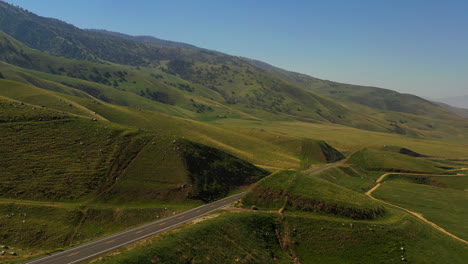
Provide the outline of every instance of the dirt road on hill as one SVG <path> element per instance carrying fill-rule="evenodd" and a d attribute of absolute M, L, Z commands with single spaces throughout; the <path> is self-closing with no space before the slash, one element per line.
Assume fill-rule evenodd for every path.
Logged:
<path fill-rule="evenodd" d="M 385 173 L 376 180 L 376 185 L 368 191 L 365 194 L 372 199 L 383 203 L 403 210 L 411 214 L 430 225 L 441 232 L 453 238 L 466 244 L 468 244 L 468 241 L 465 240 L 447 231 L 443 228 L 425 218 L 422 214 L 418 213 L 397 205 L 378 199 L 371 195 L 376 190 L 381 186 L 381 182 L 389 175 L 412 175 L 417 176 L 440 177 L 460 177 L 466 175 L 440 175 L 426 174 L 404 173 Z"/>

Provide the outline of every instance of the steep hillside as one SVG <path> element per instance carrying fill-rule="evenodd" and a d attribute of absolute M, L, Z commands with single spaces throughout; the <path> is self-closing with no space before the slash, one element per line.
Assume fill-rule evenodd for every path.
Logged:
<path fill-rule="evenodd" d="M 183 56 L 193 55 L 200 58 L 209 59 L 210 55 L 205 52 L 197 52 L 175 48 L 152 45 L 153 44 L 140 43 L 96 32 L 86 31 L 56 19 L 46 18 L 38 16 L 26 10 L 12 6 L 4 2 L 0 2 L 0 29 L 29 46 L 36 49 L 49 52 L 55 55 L 63 56 L 71 58 L 93 61 L 100 61 L 104 60 L 118 63 L 134 65 L 145 65 L 155 63 L 160 60 L 176 58 Z"/>
<path fill-rule="evenodd" d="M 3 121 L 0 125 L 1 134 L 4 139 L 0 145 L 1 151 L 0 193 L 3 198 L 50 200 L 54 201 L 83 199 L 96 190 L 107 179 L 114 178 L 133 157 L 145 140 L 145 136 L 135 131 L 124 129 L 110 123 L 106 124 L 50 110 L 38 109 L 34 106 L 18 102 L 1 101 Z"/>
<path fill-rule="evenodd" d="M 98 200 L 114 203 L 123 204 L 157 201 L 176 201 L 180 202 L 190 199 L 200 200 L 208 202 L 225 196 L 237 187 L 249 185 L 269 174 L 266 170 L 260 169 L 249 163 L 219 150 L 183 139 L 175 139 L 171 137 L 158 136 L 152 139 L 150 144 L 146 145 L 139 154 L 138 159 L 128 166 L 125 172 L 112 187 L 108 189 L 99 196 Z"/>
<path fill-rule="evenodd" d="M 325 80 L 318 79 L 307 75 L 284 70 L 259 61 L 246 59 L 248 62 L 283 80 L 314 92 L 327 98 L 343 103 L 349 108 L 364 115 L 369 115 L 380 120 L 384 120 L 392 127 L 391 130 L 396 133 L 417 136 L 438 131 L 451 130 L 451 127 L 458 127 L 462 133 L 466 133 L 467 124 L 465 119 L 461 117 L 460 112 L 453 109 L 447 109 L 435 103 L 410 94 L 403 94 L 391 90 L 373 87 L 346 84 Z M 437 137 L 437 133 L 432 135 Z"/>
<path fill-rule="evenodd" d="M 182 60 L 172 60 L 164 63 L 156 68 L 136 67 L 117 65 L 98 64 L 52 56 L 29 48 L 4 33 L 0 33 L 0 40 L 7 49 L 0 58 L 10 63 L 36 71 L 27 71 L 17 68 L 13 70 L 6 65 L 4 77 L 41 86 L 47 89 L 51 85 L 43 85 L 44 80 L 55 82 L 63 86 L 79 89 L 106 102 L 128 106 L 139 107 L 185 117 L 203 120 L 213 120 L 227 118 L 282 120 L 298 120 L 310 122 L 338 123 L 351 126 L 380 131 L 390 131 L 394 129 L 386 123 L 361 116 L 336 103 L 257 71 L 251 66 L 239 66 L 219 64 L 195 63 Z M 25 77 L 25 73 L 38 78 Z M 10 76 L 7 71 L 16 71 Z M 156 103 L 150 106 L 150 100 Z"/>
<path fill-rule="evenodd" d="M 197 199 L 206 201 L 225 196 L 235 187 L 252 183 L 265 176 L 268 172 L 257 168 L 251 164 L 219 150 L 185 140 L 177 140 L 172 137 L 156 137 L 149 133 L 92 118 L 79 117 L 70 113 L 58 111 L 0 97 L 0 131 L 4 139 L 0 145 L 1 150 L 0 198 L 61 201 L 100 199 L 116 197 L 124 201 L 137 200 L 156 201 L 165 200 L 169 201 L 189 199 Z M 150 187 L 147 181 L 154 181 L 155 187 L 159 184 L 159 188 Z M 131 193 L 132 187 L 138 187 L 138 193 Z M 165 197 L 157 191 L 174 194 Z M 169 160 L 173 161 L 174 168 L 170 166 Z M 119 185 L 126 190 L 119 192 Z M 65 103 L 68 108 L 75 108 Z M 145 191 L 153 195 L 145 195 Z"/>

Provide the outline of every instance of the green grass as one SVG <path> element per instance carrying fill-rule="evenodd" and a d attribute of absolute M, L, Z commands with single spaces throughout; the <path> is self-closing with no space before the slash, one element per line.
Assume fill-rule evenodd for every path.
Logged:
<path fill-rule="evenodd" d="M 335 204 L 347 207 L 356 208 L 365 208 L 367 209 L 381 206 L 363 195 L 353 191 L 317 178 L 315 175 L 299 174 L 293 186 L 290 190 L 291 193 L 296 195 L 303 196 L 308 198 L 326 201 Z"/>
<path fill-rule="evenodd" d="M 218 218 L 198 223 L 193 226 L 168 235 L 147 246 L 113 257 L 106 257 L 99 262 L 106 263 L 149 263 L 153 262 L 164 263 L 263 263 L 292 263 L 288 255 L 282 251 L 275 234 L 278 229 L 276 216 L 267 214 L 229 214 Z"/>
<path fill-rule="evenodd" d="M 442 234 L 418 220 L 401 212 L 392 211 L 392 217 L 376 221 L 354 221 L 311 214 L 295 214 L 287 213 L 283 220 L 277 214 L 259 213 L 230 213 L 189 226 L 174 233 L 152 239 L 130 250 L 120 250 L 118 254 L 107 255 L 99 259 L 100 263 L 110 264 L 127 263 L 148 263 L 153 262 L 168 263 L 293 263 L 295 256 L 302 263 L 400 263 L 402 254 L 410 263 L 464 263 L 467 256 L 467 246 Z"/>
<path fill-rule="evenodd" d="M 383 173 L 379 172 L 366 171 L 354 166 L 340 166 L 338 167 L 331 168 L 315 174 L 314 176 L 335 184 L 348 188 L 354 191 L 362 193 L 367 191 L 375 185 L 375 181 Z"/>
<path fill-rule="evenodd" d="M 0 132 L 4 140 L 0 144 L 0 159 L 2 160 L 0 174 L 0 195 L 4 198 L 19 198 L 58 201 L 84 199 L 97 189 L 108 175 L 114 161 L 132 139 L 132 131 L 123 129 L 111 124 L 105 124 L 77 118 L 71 118 L 65 120 L 4 123 L 0 124 Z"/>
<path fill-rule="evenodd" d="M 348 158 L 347 163 L 352 164 L 366 170 L 373 171 L 384 171 L 407 172 L 429 173 L 436 174 L 448 174 L 449 172 L 438 167 L 438 164 L 435 163 L 428 160 L 417 158 L 398 153 L 374 150 L 366 148 L 354 153 Z"/>
<path fill-rule="evenodd" d="M 302 263 L 328 263 L 332 264 L 351 263 L 401 263 L 401 256 L 405 257 L 408 263 L 464 263 L 467 256 L 467 246 L 443 234 L 417 219 L 392 211 L 392 214 L 398 214 L 395 220 L 371 223 L 354 222 L 351 229 L 349 221 L 337 219 L 333 221 L 306 216 L 287 216 L 290 228 L 297 230 L 293 237 L 294 243 L 292 247 Z"/>
<path fill-rule="evenodd" d="M 269 176 L 255 185 L 242 200 L 243 205 L 247 207 L 255 206 L 261 209 L 278 209 L 285 205 L 285 210 L 291 210 L 319 212 L 323 212 L 348 217 L 360 219 L 371 219 L 385 214 L 385 211 L 380 203 L 376 202 L 361 194 L 346 188 L 321 179 L 313 175 L 309 175 L 293 171 L 282 171 Z"/>
<path fill-rule="evenodd" d="M 390 202 L 422 214 L 429 220 L 435 223 L 450 232 L 464 239 L 468 239 L 468 227 L 465 223 L 468 216 L 468 208 L 466 202 L 468 198 L 468 192 L 461 190 L 457 190 L 449 188 L 443 188 L 427 185 L 402 182 L 388 181 L 383 184 L 372 194 L 377 198 Z"/>
<path fill-rule="evenodd" d="M 452 189 L 461 190 L 465 191 L 468 190 L 468 175 L 464 177 L 434 177 L 430 178 L 430 179 L 439 183 L 443 185 L 443 187 L 452 188 Z"/>
<path fill-rule="evenodd" d="M 173 202 L 129 205 L 120 206 L 103 204 L 84 205 L 79 203 L 60 203 L 52 202 L 48 203 L 33 201 L 0 199 L 0 235 L 2 244 L 14 247 L 14 251 L 18 253 L 19 257 L 0 256 L 1 263 L 7 259 L 16 262 L 37 255 L 76 245 L 152 221 L 169 216 L 194 207 L 200 204 L 187 202 L 178 204 Z"/>
<path fill-rule="evenodd" d="M 459 159 L 466 159 L 468 156 L 468 140 L 461 138 L 445 137 L 444 139 L 424 138 L 409 137 L 401 135 L 369 131 L 357 129 L 336 124 L 317 124 L 293 121 L 284 122 L 282 121 L 255 121 L 236 119 L 223 119 L 212 122 L 230 129 L 236 129 L 240 128 L 249 129 L 262 129 L 286 135 L 321 140 L 325 141 L 341 152 L 349 155 L 366 147 L 374 149 L 380 149 L 385 145 L 398 145 L 429 156 Z"/>
<path fill-rule="evenodd" d="M 98 196 L 98 200 L 112 203 L 125 204 L 138 202 L 163 201 L 181 201 L 199 200 L 208 201 L 227 196 L 231 190 L 250 184 L 265 176 L 268 172 L 240 159 L 219 150 L 189 141 L 171 136 L 154 136 L 142 150 L 113 186 Z"/>
<path fill-rule="evenodd" d="M 384 182 L 390 181 L 399 182 L 421 184 L 428 185 L 443 188 L 448 188 L 456 190 L 468 190 L 468 176 L 461 176 L 463 177 L 458 176 L 438 177 L 411 175 L 403 175 L 393 174 L 387 176 L 384 180 Z"/>
<path fill-rule="evenodd" d="M 221 120 L 225 117 L 249 120 L 292 121 L 302 121 L 316 123 L 340 124 L 363 129 L 404 134 L 412 136 L 418 136 L 466 138 L 466 120 L 449 113 L 435 105 L 425 104 L 425 111 L 413 113 L 370 111 L 369 115 L 362 105 L 348 104 L 344 105 L 314 94 L 309 90 L 291 84 L 256 68 L 239 58 L 223 57 L 221 63 L 212 61 L 216 56 L 198 53 L 194 51 L 181 52 L 187 56 L 195 56 L 191 63 L 177 58 L 165 58 L 159 61 L 157 67 L 137 67 L 112 63 L 94 63 L 53 56 L 27 47 L 5 34 L 1 32 L 0 43 L 9 47 L 3 60 L 31 70 L 22 70 L 18 68 L 14 71 L 8 65 L 4 65 L 7 78 L 32 84 L 47 89 L 70 92 L 70 87 L 78 89 L 106 102 L 161 112 L 173 115 L 206 121 Z M 428 115 L 431 109 L 438 115 Z M 402 96 L 403 101 L 407 98 Z"/>
<path fill-rule="evenodd" d="M 0 89 L 0 94 L 27 103 L 43 106 L 60 111 L 98 119 L 107 120 L 164 134 L 178 134 L 192 140 L 215 147 L 259 165 L 281 168 L 297 168 L 314 163 L 323 163 L 334 159 L 338 154 L 333 149 L 322 142 L 310 140 L 264 131 L 260 133 L 258 130 L 236 130 L 226 129 L 196 121 L 183 119 L 147 110 L 139 110 L 132 108 L 119 106 L 97 101 L 95 99 L 50 91 L 10 81 L 0 80 L 6 85 Z"/>

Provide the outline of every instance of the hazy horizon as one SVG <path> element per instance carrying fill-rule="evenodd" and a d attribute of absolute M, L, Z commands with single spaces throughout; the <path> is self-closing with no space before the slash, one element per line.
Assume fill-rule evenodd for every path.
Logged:
<path fill-rule="evenodd" d="M 17 5 L 41 16 L 56 18 L 81 28 L 103 29 L 131 35 L 146 35 L 168 40 L 182 42 L 234 55 L 260 60 L 283 69 L 302 73 L 315 77 L 339 82 L 379 87 L 436 99 L 466 95 L 468 86 L 467 64 L 468 54 L 465 48 L 468 44 L 468 35 L 463 33 L 468 21 L 463 11 L 468 8 L 468 3 L 457 1 L 439 3 L 428 1 L 394 1 L 386 3 L 378 3 L 371 1 L 357 1 L 353 3 L 341 1 L 296 1 L 292 4 L 275 1 L 261 1 L 254 3 L 243 1 L 224 3 L 213 1 L 190 2 L 140 1 L 137 5 L 126 1 L 65 1 L 51 0 L 46 7 L 41 2 L 29 0 L 7 0 L 7 2 Z"/>

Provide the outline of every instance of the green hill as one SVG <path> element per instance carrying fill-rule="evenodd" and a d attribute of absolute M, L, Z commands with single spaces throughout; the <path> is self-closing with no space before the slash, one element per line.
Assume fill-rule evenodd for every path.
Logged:
<path fill-rule="evenodd" d="M 398 153 L 414 157 L 428 157 L 424 155 L 413 151 L 409 149 L 396 146 L 389 146 L 385 145 L 381 150 L 385 151 Z"/>
<path fill-rule="evenodd" d="M 189 198 L 194 199 L 209 200 L 227 195 L 233 187 L 249 184 L 266 175 L 266 171 L 257 168 L 249 163 L 218 150 L 182 139 L 178 140 L 173 137 L 157 137 L 149 133 L 92 118 L 84 118 L 67 113 L 10 100 L 0 98 L 1 113 L 0 118 L 0 130 L 4 141 L 0 144 L 1 152 L 0 194 L 1 198 L 59 201 L 85 200 L 113 196 L 125 201 L 135 200 L 181 200 Z M 165 199 L 159 196 L 155 189 L 174 194 Z M 146 192 L 153 193 L 153 197 L 139 196 L 140 193 L 145 193 L 143 186 L 147 188 Z M 135 194 L 127 190 L 137 186 L 139 191 Z M 117 192 L 119 186 L 125 186 L 126 191 Z M 148 181 L 155 181 L 154 186 L 149 186 Z M 175 162 L 171 168 L 169 160 Z M 191 185 L 185 189 L 179 186 Z M 139 184 L 125 184 L 129 182 Z"/>
<path fill-rule="evenodd" d="M 325 97 L 341 103 L 350 109 L 363 115 L 369 116 L 380 121 L 386 121 L 385 124 L 390 126 L 390 130 L 394 133 L 416 136 L 427 135 L 425 136 L 444 137 L 439 133 L 442 131 L 450 133 L 455 132 L 454 128 L 458 127 L 458 133 L 465 133 L 466 125 L 466 119 L 461 115 L 461 111 L 457 111 L 419 97 L 414 95 L 400 93 L 387 89 L 372 87 L 339 83 L 331 81 L 318 79 L 307 75 L 284 70 L 262 62 L 253 60 L 248 60 L 250 64 L 254 65 L 285 81 L 308 90 Z"/>
<path fill-rule="evenodd" d="M 192 112 L 185 113 L 185 117 L 206 120 L 226 118 L 262 119 L 273 120 L 292 120 L 296 119 L 311 122 L 341 123 L 353 126 L 364 126 L 376 130 L 385 130 L 385 128 L 370 122 L 340 105 L 303 89 L 296 87 L 258 71 L 253 66 L 240 62 L 236 64 L 211 64 L 200 61 L 190 62 L 178 59 L 161 62 L 157 68 L 134 67 L 118 65 L 99 64 L 52 56 L 29 48 L 4 33 L 0 33 L 0 41 L 7 51 L 1 57 L 5 62 L 36 71 L 26 71 L 29 75 L 33 75 L 37 78 L 24 78 L 25 71 L 17 68 L 13 70 L 7 68 L 2 70 L 5 78 L 31 83 L 35 85 L 42 82 L 33 79 L 40 79 L 54 82 L 61 85 L 79 89 L 97 98 L 110 103 L 133 106 L 128 100 L 138 101 L 137 96 L 142 100 L 165 104 L 167 108 L 182 108 Z M 125 90 L 130 98 L 125 101 L 116 99 L 116 94 L 122 94 Z M 164 107 L 160 106 L 156 110 L 164 112 Z M 47 89 L 50 84 L 42 87 Z M 10 76 L 9 71 L 14 71 Z"/>
<path fill-rule="evenodd" d="M 449 174 L 446 170 L 442 169 L 440 164 L 428 160 L 417 158 L 403 154 L 387 151 L 380 151 L 366 148 L 354 153 L 347 159 L 347 164 L 352 164 L 366 170 L 371 171 L 405 172 L 423 173 L 442 174 Z"/>
<path fill-rule="evenodd" d="M 254 186 L 242 200 L 245 207 L 255 206 L 261 209 L 292 210 L 296 210 L 310 212 L 323 212 L 356 219 L 371 219 L 386 214 L 382 205 L 374 201 L 363 195 L 343 187 L 328 182 L 320 179 L 314 176 L 292 171 L 283 171 L 271 175 L 261 181 Z"/>
<path fill-rule="evenodd" d="M 468 198 L 467 190 L 452 188 L 446 185 L 440 184 L 437 179 L 416 179 L 412 181 L 403 179 L 394 178 L 385 181 L 380 188 L 375 191 L 375 197 L 409 209 L 422 214 L 426 218 L 452 233 L 463 239 L 468 239 L 468 225 L 461 224 L 468 216 L 468 207 L 465 202 Z M 454 183 L 467 186 L 468 181 L 468 177 L 447 177 L 447 182 L 455 180 Z M 420 184 L 426 182 L 430 184 Z"/>

